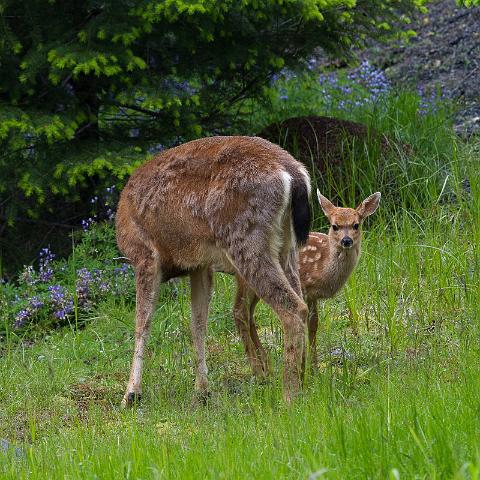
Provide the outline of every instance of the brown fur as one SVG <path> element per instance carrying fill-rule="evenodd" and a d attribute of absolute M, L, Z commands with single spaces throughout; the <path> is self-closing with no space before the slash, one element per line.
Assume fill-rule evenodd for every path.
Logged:
<path fill-rule="evenodd" d="M 312 363 L 316 365 L 316 335 L 318 326 L 317 303 L 319 299 L 331 298 L 343 287 L 357 264 L 360 255 L 361 245 L 361 225 L 366 217 L 372 214 L 378 206 L 380 199 L 380 193 L 375 193 L 362 202 L 356 209 L 335 207 L 332 203 L 318 192 L 320 204 L 331 225 L 328 234 L 311 232 L 306 245 L 301 248 L 299 254 L 299 267 L 302 292 L 309 309 L 308 318 L 308 332 Z M 239 283 L 234 310 L 234 317 L 246 350 L 247 357 L 255 374 L 264 376 L 268 369 L 267 357 L 259 341 L 254 320 L 254 311 L 258 298 L 243 285 Z M 352 243 L 351 248 L 344 248 L 341 243 L 346 236 L 351 237 Z M 358 229 L 353 228 L 358 223 Z M 338 229 L 334 230 L 333 225 Z"/>
<path fill-rule="evenodd" d="M 205 336 L 211 280 L 209 271 L 215 267 L 235 273 L 245 287 L 267 302 L 279 316 L 285 331 L 285 396 L 288 401 L 299 390 L 304 354 L 303 325 L 308 310 L 302 299 L 297 264 L 291 260 L 296 254 L 290 204 L 293 185 L 300 182 L 309 189 L 309 177 L 304 167 L 280 147 L 258 137 L 211 137 L 190 142 L 163 152 L 133 173 L 121 195 L 117 213 L 117 239 L 119 247 L 135 268 L 137 289 L 135 348 L 130 379 L 123 403 L 129 405 L 140 396 L 142 360 L 160 282 L 182 274 L 190 274 L 192 290 L 192 329 L 197 357 L 196 388 L 204 394 L 207 388 L 207 370 L 205 362 Z"/>
<path fill-rule="evenodd" d="M 307 243 L 300 251 L 300 276 L 304 298 L 309 308 L 308 323 L 308 330 L 312 364 L 316 364 L 316 335 L 318 324 L 317 303 L 319 299 L 331 298 L 340 291 L 357 265 L 361 250 L 361 226 L 365 218 L 373 213 L 377 209 L 380 199 L 379 191 L 366 199 L 355 209 L 335 207 L 332 203 L 318 192 L 319 202 L 331 225 L 328 234 L 311 232 Z M 351 247 L 343 248 L 341 241 L 348 236 L 353 242 Z M 358 224 L 357 230 L 353 227 Z M 337 231 L 332 227 L 336 225 Z"/>
<path fill-rule="evenodd" d="M 301 248 L 299 254 L 299 260 L 300 279 L 303 296 L 308 306 L 308 335 L 311 355 L 312 365 L 316 365 L 316 337 L 318 325 L 317 303 L 319 299 L 331 298 L 342 289 L 357 264 L 360 255 L 361 239 L 361 225 L 366 217 L 370 215 L 377 209 L 380 198 L 380 193 L 375 193 L 363 201 L 356 209 L 335 207 L 330 201 L 318 192 L 320 204 L 331 225 L 328 234 L 316 232 L 310 232 L 306 245 Z M 258 297 L 239 281 L 233 314 L 241 338 L 245 346 L 245 351 L 253 371 L 257 376 L 264 376 L 268 371 L 268 358 L 258 338 L 254 317 L 255 306 L 258 301 Z M 352 238 L 352 244 L 350 248 L 344 248 L 341 243 L 345 236 Z M 358 223 L 358 229 L 353 228 Z M 296 262 L 296 258 L 290 260 Z M 334 230 L 333 225 L 338 229 Z"/>

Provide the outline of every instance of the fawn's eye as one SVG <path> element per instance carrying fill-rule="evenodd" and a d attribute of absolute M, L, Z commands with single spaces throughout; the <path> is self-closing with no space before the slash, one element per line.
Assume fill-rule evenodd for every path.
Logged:
<path fill-rule="evenodd" d="M 335 224 L 333 224 L 332 227 L 334 231 L 338 231 L 339 227 Z"/>
<path fill-rule="evenodd" d="M 359 224 L 357 223 L 356 223 L 353 225 L 353 229 L 356 230 L 360 229 L 359 228 Z"/>

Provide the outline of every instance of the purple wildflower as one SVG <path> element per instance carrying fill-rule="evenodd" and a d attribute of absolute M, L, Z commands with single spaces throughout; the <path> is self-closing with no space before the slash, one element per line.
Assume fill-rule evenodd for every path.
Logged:
<path fill-rule="evenodd" d="M 78 299 L 78 305 L 84 306 L 88 304 L 89 300 L 90 290 L 94 280 L 92 273 L 86 268 L 82 268 L 77 271 L 78 281 L 77 279 L 76 291 Z"/>
<path fill-rule="evenodd" d="M 34 296 L 30 298 L 29 303 L 29 307 L 34 311 L 36 311 L 40 309 L 44 304 L 45 303 L 41 300 L 40 300 L 38 296 Z"/>
<path fill-rule="evenodd" d="M 279 74 L 275 73 L 270 77 L 270 86 L 272 86 L 278 81 L 280 77 Z"/>
<path fill-rule="evenodd" d="M 421 85 L 418 89 L 419 103 L 417 111 L 419 115 L 425 115 L 433 113 L 436 113 L 442 100 L 443 100 L 449 96 L 447 94 L 443 88 L 431 90 L 428 94 Z"/>
<path fill-rule="evenodd" d="M 53 276 L 54 272 L 50 264 L 54 260 L 55 256 L 50 250 L 49 248 L 43 248 L 39 254 L 39 275 L 40 281 L 44 282 L 48 282 Z"/>
<path fill-rule="evenodd" d="M 47 287 L 50 294 L 50 298 L 51 302 L 55 309 L 54 314 L 57 318 L 62 319 L 66 318 L 68 314 L 72 313 L 74 307 L 73 300 L 67 293 L 64 287 L 60 285 L 55 285 Z"/>
<path fill-rule="evenodd" d="M 317 59 L 313 57 L 311 57 L 307 62 L 307 69 L 310 70 L 314 70 L 316 68 L 317 64 Z"/>
<path fill-rule="evenodd" d="M 36 295 L 30 298 L 27 307 L 19 311 L 16 316 L 13 326 L 15 329 L 20 328 L 25 325 L 26 321 L 32 317 L 33 315 L 37 313 L 40 308 L 44 305 L 44 302 L 40 300 Z"/>
<path fill-rule="evenodd" d="M 22 309 L 17 313 L 13 326 L 15 329 L 20 328 L 23 326 L 30 317 L 30 311 L 26 309 Z"/>
<path fill-rule="evenodd" d="M 122 263 L 121 267 L 114 267 L 114 294 L 119 295 L 122 290 L 128 285 L 129 278 L 134 277 L 134 272 L 131 266 L 126 263 Z"/>
<path fill-rule="evenodd" d="M 86 231 L 95 223 L 95 217 L 90 217 L 87 219 L 85 219 L 81 221 L 81 225 L 83 230 Z"/>

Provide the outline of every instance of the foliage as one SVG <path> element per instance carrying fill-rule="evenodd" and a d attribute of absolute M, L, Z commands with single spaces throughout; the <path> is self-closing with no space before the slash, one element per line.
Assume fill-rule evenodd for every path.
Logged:
<path fill-rule="evenodd" d="M 36 268 L 32 265 L 25 266 L 18 276 L 15 282 L 4 282 L 0 287 L 0 303 L 3 307 L 0 317 L 0 332 L 7 336 L 11 330 L 17 335 L 32 338 L 53 328 L 70 323 L 76 324 L 106 299 L 113 296 L 132 301 L 134 297 L 133 269 L 117 255 L 114 230 L 111 223 L 86 225 L 79 244 L 75 247 L 72 255 L 66 260 L 55 260 L 55 255 L 46 247 L 40 251 Z"/>
<path fill-rule="evenodd" d="M 116 479 L 279 478 L 373 479 L 440 478 L 471 480 L 480 478 L 478 447 L 479 430 L 480 350 L 478 340 L 480 332 L 480 183 L 478 165 L 480 150 L 479 142 L 468 145 L 458 143 L 455 155 L 451 156 L 444 189 L 427 189 L 414 209 L 399 209 L 395 216 L 387 213 L 400 198 L 386 195 L 366 231 L 359 266 L 341 295 L 322 304 L 318 340 L 321 362 L 319 371 L 308 371 L 303 396 L 288 407 L 281 400 L 282 332 L 277 317 L 261 303 L 255 317 L 272 362 L 272 378 L 259 382 L 252 380 L 231 313 L 234 291 L 233 278 L 218 274 L 209 315 L 207 357 L 212 393 L 205 406 L 193 403 L 193 352 L 189 324 L 190 314 L 188 281 L 178 283 L 182 296 L 164 295 L 155 314 L 145 362 L 142 408 L 124 411 L 118 408 L 128 377 L 134 337 L 134 304 L 113 296 L 90 313 L 84 329 L 61 329 L 34 344 L 14 342 L 14 334 L 1 345 L 0 370 L 0 437 L 11 445 L 0 463 L 0 477 L 7 479 L 86 478 Z M 430 172 L 404 183 L 405 192 L 415 180 L 426 185 Z"/>
<path fill-rule="evenodd" d="M 425 113 L 419 92 L 395 95 L 387 90 L 374 101 L 365 101 L 347 112 L 413 146 L 413 158 L 390 158 L 396 180 L 378 174 L 370 150 L 352 159 L 352 178 L 367 193 L 382 190 L 382 205 L 365 227 L 360 264 L 339 297 L 321 304 L 318 344 L 321 361 L 319 372 L 308 371 L 303 396 L 289 408 L 281 403 L 281 377 L 283 342 L 281 327 L 272 311 L 260 302 L 255 313 L 261 339 L 267 347 L 273 368 L 272 379 L 259 383 L 251 380 L 245 356 L 236 334 L 231 311 L 234 293 L 233 278 L 218 273 L 209 316 L 207 355 L 212 394 L 206 405 L 192 406 L 193 372 L 188 281 L 164 285 L 152 325 L 152 337 L 145 360 L 143 408 L 122 412 L 118 407 L 127 379 L 133 344 L 134 295 L 132 274 L 127 272 L 117 293 L 115 286 L 123 260 L 117 258 L 113 227 L 108 223 L 115 189 L 87 200 L 98 208 L 75 238 L 75 246 L 69 260 L 58 260 L 45 248 L 37 261 L 14 281 L 0 285 L 0 317 L 3 328 L 0 344 L 0 477 L 5 478 L 311 478 L 439 478 L 480 479 L 478 418 L 480 306 L 480 182 L 478 166 L 480 146 L 477 140 L 467 144 L 453 136 L 440 99 Z M 332 95 L 322 112 L 339 107 L 334 94 L 349 79 L 314 81 L 293 77 L 276 85 L 286 91 L 270 91 L 272 105 L 282 105 L 277 117 L 304 106 L 300 100 L 308 95 L 302 86 L 314 85 Z M 13 326 L 22 309 L 28 311 L 28 324 Z M 358 99 L 371 99 L 368 88 L 358 90 Z M 323 215 L 315 218 L 316 229 L 322 229 Z M 346 205 L 356 200 L 344 193 Z M 51 330 L 60 323 L 71 327 Z"/>
<path fill-rule="evenodd" d="M 237 105 L 246 98 L 260 95 L 269 78 L 283 68 L 295 69 L 318 47 L 336 55 L 348 55 L 352 46 L 361 44 L 370 37 L 389 37 L 397 34 L 393 26 L 399 17 L 408 22 L 410 13 L 422 6 L 423 0 L 300 0 L 278 1 L 149 0 L 136 4 L 122 0 L 76 2 L 51 0 L 29 1 L 1 0 L 0 85 L 0 216 L 2 232 L 16 220 L 31 217 L 74 225 L 86 215 L 85 198 L 112 184 L 121 185 L 132 169 L 150 155 L 168 145 L 210 133 L 228 130 Z"/>
<path fill-rule="evenodd" d="M 252 122 L 281 120 L 284 115 L 307 114 L 314 112 L 340 116 L 347 114 L 372 126 L 380 132 L 389 134 L 398 145 L 385 158 L 381 158 L 376 144 L 366 144 L 348 153 L 345 166 L 349 182 L 334 181 L 329 175 L 313 177 L 313 181 L 329 198 L 338 198 L 341 203 L 351 205 L 375 191 L 383 192 L 382 210 L 387 222 L 394 222 L 405 210 L 422 211 L 424 205 L 440 201 L 448 203 L 466 194 L 457 177 L 455 184 L 448 180 L 459 174 L 452 160 L 464 147 L 452 134 L 446 112 L 448 108 L 443 99 L 412 92 L 392 93 L 381 71 L 375 70 L 369 63 L 363 63 L 348 76 L 340 74 L 322 75 L 297 75 L 287 72 L 277 79 L 268 93 L 269 101 L 261 107 L 257 102 Z M 113 185 L 88 200 L 92 208 L 92 215 L 81 221 L 83 231 L 74 235 L 74 252 L 65 260 L 55 260 L 48 248 L 43 248 L 37 261 L 24 267 L 17 278 L 0 285 L 0 300 L 4 305 L 0 328 L 14 336 L 32 337 L 53 327 L 85 319 L 111 297 L 133 300 L 134 291 L 132 269 L 120 259 L 116 245 L 113 222 L 114 206 L 117 202 L 117 189 Z M 314 201 L 315 228 L 321 228 L 325 220 Z M 412 145 L 412 152 L 407 154 L 401 149 L 402 141 Z"/>

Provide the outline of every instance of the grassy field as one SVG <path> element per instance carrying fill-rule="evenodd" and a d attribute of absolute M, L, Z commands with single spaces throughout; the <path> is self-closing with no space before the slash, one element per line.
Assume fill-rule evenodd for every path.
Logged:
<path fill-rule="evenodd" d="M 33 342 L 19 340 L 13 331 L 0 345 L 0 438 L 7 439 L 11 448 L 0 450 L 0 478 L 86 478 L 112 479 L 199 478 L 326 478 L 330 479 L 371 478 L 435 478 L 480 479 L 480 193 L 479 144 L 456 141 L 438 115 L 417 120 L 404 109 L 393 115 L 391 108 L 367 118 L 379 129 L 409 142 L 417 153 L 406 159 L 400 151 L 380 166 L 367 156 L 352 159 L 352 182 L 363 195 L 382 189 L 382 205 L 365 227 L 362 259 L 343 293 L 320 308 L 321 325 L 318 340 L 321 362 L 319 371 L 307 372 L 304 394 L 289 407 L 281 400 L 282 334 L 278 320 L 264 304 L 257 309 L 257 322 L 272 359 L 273 376 L 262 384 L 252 378 L 232 320 L 233 281 L 229 276 L 218 275 L 210 314 L 207 361 L 209 366 L 212 394 L 206 406 L 193 401 L 193 356 L 189 327 L 189 290 L 187 281 L 163 286 L 146 359 L 142 407 L 125 411 L 118 408 L 128 377 L 133 341 L 133 302 L 111 297 L 80 318 L 85 326 L 79 330 L 73 324 Z M 342 193 L 347 202 L 357 193 L 347 185 Z M 325 225 L 316 209 L 315 226 Z"/>

